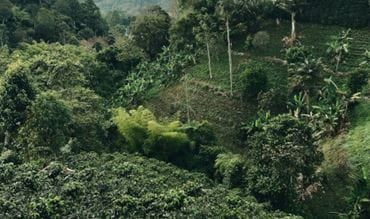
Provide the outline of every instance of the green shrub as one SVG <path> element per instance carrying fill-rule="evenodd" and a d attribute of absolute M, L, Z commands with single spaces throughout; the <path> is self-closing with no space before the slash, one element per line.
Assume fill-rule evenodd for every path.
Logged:
<path fill-rule="evenodd" d="M 351 93 L 356 93 L 361 91 L 364 86 L 368 84 L 369 76 L 369 74 L 367 70 L 363 70 L 361 69 L 356 71 L 351 74 L 348 80 L 347 85 Z"/>
<path fill-rule="evenodd" d="M 281 89 L 274 89 L 274 88 L 259 94 L 257 100 L 258 100 L 258 104 L 259 110 L 266 112 L 269 111 L 274 114 L 279 114 L 288 112 L 287 111 L 287 102 L 288 98 L 287 96 L 287 92 Z"/>
<path fill-rule="evenodd" d="M 286 60 L 288 64 L 302 62 L 311 55 L 311 53 L 306 46 L 294 46 L 294 47 L 290 47 L 286 49 L 285 50 L 285 60 Z"/>
<path fill-rule="evenodd" d="M 322 59 L 318 57 L 318 59 L 310 57 L 311 58 L 307 58 L 302 62 L 293 63 L 288 66 L 289 80 L 289 86 L 291 94 L 297 94 L 301 92 L 309 94 L 312 96 L 317 96 L 317 90 L 321 87 L 323 83 L 324 73 L 324 65 Z"/>
<path fill-rule="evenodd" d="M 48 147 L 55 152 L 59 152 L 60 148 L 66 144 L 67 145 L 69 132 L 68 127 L 71 121 L 71 113 L 64 103 L 51 93 L 43 93 L 37 97 L 30 109 L 30 118 L 26 121 L 25 125 L 20 131 L 24 141 L 26 149 L 30 148 L 41 147 Z"/>
<path fill-rule="evenodd" d="M 195 155 L 193 160 L 191 169 L 195 169 L 200 172 L 205 173 L 210 177 L 213 178 L 215 175 L 216 169 L 214 164 L 219 154 L 222 154 L 227 152 L 227 148 L 220 146 L 200 146 L 198 154 Z"/>
<path fill-rule="evenodd" d="M 250 65 L 248 65 L 247 69 L 242 73 L 241 78 L 243 89 L 243 94 L 244 98 L 248 99 L 252 99 L 257 97 L 260 92 L 265 92 L 268 88 L 268 79 L 266 70 L 262 67 L 262 64 L 258 63 L 253 63 Z"/>
<path fill-rule="evenodd" d="M 300 186 L 304 190 L 307 186 L 311 185 L 317 168 L 320 164 L 323 158 L 321 151 L 319 151 L 313 135 L 313 130 L 305 123 L 289 115 L 280 115 L 280 116 L 254 123 L 244 131 L 245 135 L 245 154 L 249 162 L 247 167 L 245 180 L 248 188 L 256 197 L 266 201 L 270 201 L 276 207 L 283 209 L 288 209 L 294 205 L 302 191 L 297 189 Z M 299 175 L 302 175 L 302 180 L 297 179 Z"/>
<path fill-rule="evenodd" d="M 246 163 L 244 159 L 241 155 L 229 153 L 225 153 L 227 154 L 220 154 L 218 155 L 215 163 L 216 173 L 221 179 L 223 183 L 224 184 L 228 187 L 230 188 L 243 187 L 244 185 L 244 180 L 246 167 Z"/>
<path fill-rule="evenodd" d="M 188 137 L 185 133 L 180 132 L 181 124 L 178 122 L 174 122 L 167 125 L 161 125 L 156 122 L 152 121 L 148 123 L 149 138 L 145 141 L 143 150 L 145 155 L 169 162 L 181 167 L 188 167 L 190 162 L 192 161 L 192 152 L 191 143 Z"/>
<path fill-rule="evenodd" d="M 133 152 L 143 152 L 143 147 L 145 140 L 149 135 L 147 127 L 149 121 L 154 121 L 155 119 L 154 115 L 148 110 L 143 107 L 140 107 L 136 110 L 132 110 L 128 112 L 121 108 L 116 110 L 115 114 L 113 118 L 114 123 L 117 125 L 119 131 L 125 139 L 127 143 L 128 151 Z"/>
<path fill-rule="evenodd" d="M 266 31 L 258 31 L 254 36 L 252 42 L 253 47 L 258 48 L 263 48 L 267 46 L 270 41 L 270 36 L 268 32 Z"/>
<path fill-rule="evenodd" d="M 3 151 L 0 155 L 0 164 L 1 162 L 4 163 L 10 163 L 19 164 L 20 162 L 20 158 L 18 154 L 11 150 L 7 150 Z"/>
<path fill-rule="evenodd" d="M 60 196 L 53 196 L 49 195 L 51 196 L 45 198 L 41 197 L 38 199 L 30 203 L 30 216 L 34 218 L 49 218 L 53 217 L 58 218 L 63 217 L 64 212 L 65 214 L 65 209 L 64 202 L 61 198 Z"/>
<path fill-rule="evenodd" d="M 198 122 L 194 121 L 192 122 L 184 125 L 183 128 L 185 132 L 193 142 L 194 143 L 197 148 L 201 145 L 214 145 L 216 142 L 216 137 L 213 128 L 210 123 L 206 121 Z"/>

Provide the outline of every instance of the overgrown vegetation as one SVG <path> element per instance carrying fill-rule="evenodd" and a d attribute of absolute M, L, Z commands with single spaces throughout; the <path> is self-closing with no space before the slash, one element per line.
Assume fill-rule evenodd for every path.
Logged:
<path fill-rule="evenodd" d="M 355 29 L 368 23 L 368 17 L 343 20 L 347 15 L 369 9 L 369 4 L 359 0 L 352 4 L 362 8 L 349 7 L 342 9 L 343 18 L 332 11 L 348 3 L 344 0 L 332 6 L 314 1 L 259 0 L 255 1 L 209 0 L 165 2 L 168 8 L 155 7 L 161 1 L 95 1 L 102 5 L 112 5 L 112 10 L 105 8 L 105 21 L 94 1 L 61 0 L 31 1 L 3 0 L 0 6 L 0 218 L 145 218 L 313 218 L 366 218 L 370 217 L 369 144 L 367 137 L 370 55 L 368 45 L 370 31 Z M 306 21 L 346 25 L 342 27 L 302 23 Z M 132 3 L 137 5 L 130 11 L 118 10 Z M 319 7 L 319 14 L 312 12 L 312 7 Z"/>

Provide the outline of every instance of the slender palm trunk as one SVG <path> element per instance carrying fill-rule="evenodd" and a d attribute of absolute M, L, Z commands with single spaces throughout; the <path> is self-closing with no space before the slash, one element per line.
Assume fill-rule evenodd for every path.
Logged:
<path fill-rule="evenodd" d="M 189 92 L 188 79 L 188 75 L 186 72 L 185 77 L 185 92 L 186 104 L 187 122 L 190 123 L 190 107 Z"/>
<path fill-rule="evenodd" d="M 292 24 L 291 31 L 291 37 L 292 43 L 293 45 L 296 40 L 296 21 L 295 16 L 296 18 L 296 14 L 297 13 L 293 12 L 291 14 L 291 26 Z"/>
<path fill-rule="evenodd" d="M 338 72 L 340 63 L 342 58 L 342 51 L 340 51 L 339 54 L 336 59 L 337 63 L 336 61 L 336 72 Z"/>
<path fill-rule="evenodd" d="M 210 79 L 214 78 L 213 77 L 212 72 L 211 59 L 210 48 L 208 40 L 206 44 L 207 46 L 207 50 L 208 60 L 209 74 Z"/>
<path fill-rule="evenodd" d="M 226 23 L 227 33 L 228 49 L 229 65 L 230 82 L 230 93 L 232 97 L 233 95 L 233 78 L 232 61 L 232 52 L 231 48 L 232 44 L 231 46 L 230 33 L 229 20 L 227 17 Z"/>

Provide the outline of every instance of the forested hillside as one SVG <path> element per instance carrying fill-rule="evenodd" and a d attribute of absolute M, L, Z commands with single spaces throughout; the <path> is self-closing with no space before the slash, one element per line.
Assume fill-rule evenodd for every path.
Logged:
<path fill-rule="evenodd" d="M 365 0 L 320 1 L 316 0 L 255 0 L 251 1 L 203 0 L 155 1 L 61 0 L 0 0 L 0 218 L 251 218 L 370 219 L 370 83 L 370 57 L 369 2 Z"/>
<path fill-rule="evenodd" d="M 0 15 L 1 19 L 0 32 L 0 44 L 3 48 L 6 45 L 14 47 L 21 42 L 31 42 L 34 40 L 38 41 L 67 43 L 74 44 L 78 44 L 80 39 L 85 39 L 106 34 L 108 30 L 107 24 L 102 18 L 99 10 L 92 0 L 85 1 L 81 3 L 77 0 L 71 0 L 67 1 L 63 0 L 31 1 L 2 0 L 0 4 Z"/>

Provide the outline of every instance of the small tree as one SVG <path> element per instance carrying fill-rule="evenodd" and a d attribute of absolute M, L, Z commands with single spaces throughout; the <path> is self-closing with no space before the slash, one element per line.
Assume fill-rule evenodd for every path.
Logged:
<path fill-rule="evenodd" d="M 293 63 L 289 64 L 288 68 L 289 76 L 290 88 L 292 93 L 296 94 L 300 92 L 304 92 L 306 94 L 314 94 L 317 92 L 317 88 L 323 83 L 324 66 L 321 58 L 315 59 L 317 58 L 308 57 L 301 62 Z"/>
<path fill-rule="evenodd" d="M 317 145 L 313 136 L 313 130 L 305 123 L 289 115 L 281 115 L 274 118 L 263 120 L 253 124 L 245 129 L 246 136 L 246 155 L 251 163 L 247 170 L 246 182 L 250 189 L 259 199 L 271 201 L 274 206 L 283 209 L 289 207 L 297 201 L 300 195 L 299 188 L 303 190 L 312 184 L 312 180 L 316 169 L 323 159 L 322 153 L 318 149 Z"/>
<path fill-rule="evenodd" d="M 345 56 L 349 54 L 350 43 L 352 39 L 350 36 L 351 30 L 352 29 L 348 29 L 337 36 L 333 37 L 332 41 L 328 43 L 327 44 L 328 47 L 327 52 L 332 62 L 335 63 L 335 71 L 338 72 L 339 66 L 344 60 Z"/>
<path fill-rule="evenodd" d="M 238 154 L 226 153 L 224 154 L 219 154 L 215 162 L 216 175 L 220 177 L 222 180 L 223 184 L 224 184 L 230 188 L 241 187 L 244 185 L 244 181 L 246 166 L 246 162 L 242 156 Z"/>
<path fill-rule="evenodd" d="M 163 47 L 169 45 L 169 30 L 171 22 L 169 15 L 161 8 L 158 6 L 153 6 L 146 11 L 143 15 L 137 16 L 131 26 L 133 39 L 137 45 L 145 51 L 151 58 L 155 58 L 157 54 L 161 52 Z"/>
<path fill-rule="evenodd" d="M 4 132 L 4 148 L 8 147 L 11 135 L 15 133 L 22 124 L 23 124 L 27 117 L 27 112 L 29 106 L 33 100 L 35 95 L 33 90 L 25 74 L 20 71 L 16 73 L 8 73 L 5 77 L 4 83 L 0 88 L 0 124 L 3 128 Z"/>
<path fill-rule="evenodd" d="M 208 61 L 209 76 L 211 80 L 213 78 L 212 69 L 212 65 L 210 48 L 213 43 L 214 43 L 216 35 L 212 32 L 211 21 L 211 16 L 207 14 L 203 14 L 205 15 L 200 15 L 200 25 L 199 29 L 195 30 L 199 33 L 196 36 L 196 37 L 199 42 L 204 42 L 206 45 Z"/>
<path fill-rule="evenodd" d="M 231 97 L 233 94 L 233 71 L 232 52 L 232 44 L 230 36 L 230 20 L 232 15 L 234 3 L 235 3 L 234 0 L 221 0 L 219 3 L 220 14 L 223 18 L 225 22 L 226 32 L 228 47 L 229 70 L 230 82 L 230 91 Z"/>
<path fill-rule="evenodd" d="M 53 152 L 58 152 L 60 148 L 67 144 L 68 140 L 67 133 L 68 135 L 68 126 L 71 120 L 71 116 L 68 108 L 59 100 L 51 93 L 43 93 L 37 97 L 35 101 L 30 108 L 30 114 L 29 118 L 22 129 L 23 136 L 28 150 L 28 147 L 43 147 L 50 148 Z"/>
<path fill-rule="evenodd" d="M 260 65 L 258 63 L 254 64 L 253 64 L 243 72 L 241 76 L 241 80 L 243 85 L 243 97 L 249 100 L 256 99 L 259 94 L 259 93 L 267 91 L 268 85 L 268 78 L 266 73 L 266 69 L 265 69 Z"/>
<path fill-rule="evenodd" d="M 291 35 L 289 40 L 288 41 L 288 45 L 293 46 L 297 39 L 296 28 L 296 16 L 299 12 L 304 4 L 306 4 L 306 0 L 272 0 L 278 8 L 279 8 L 287 12 L 291 15 Z"/>

